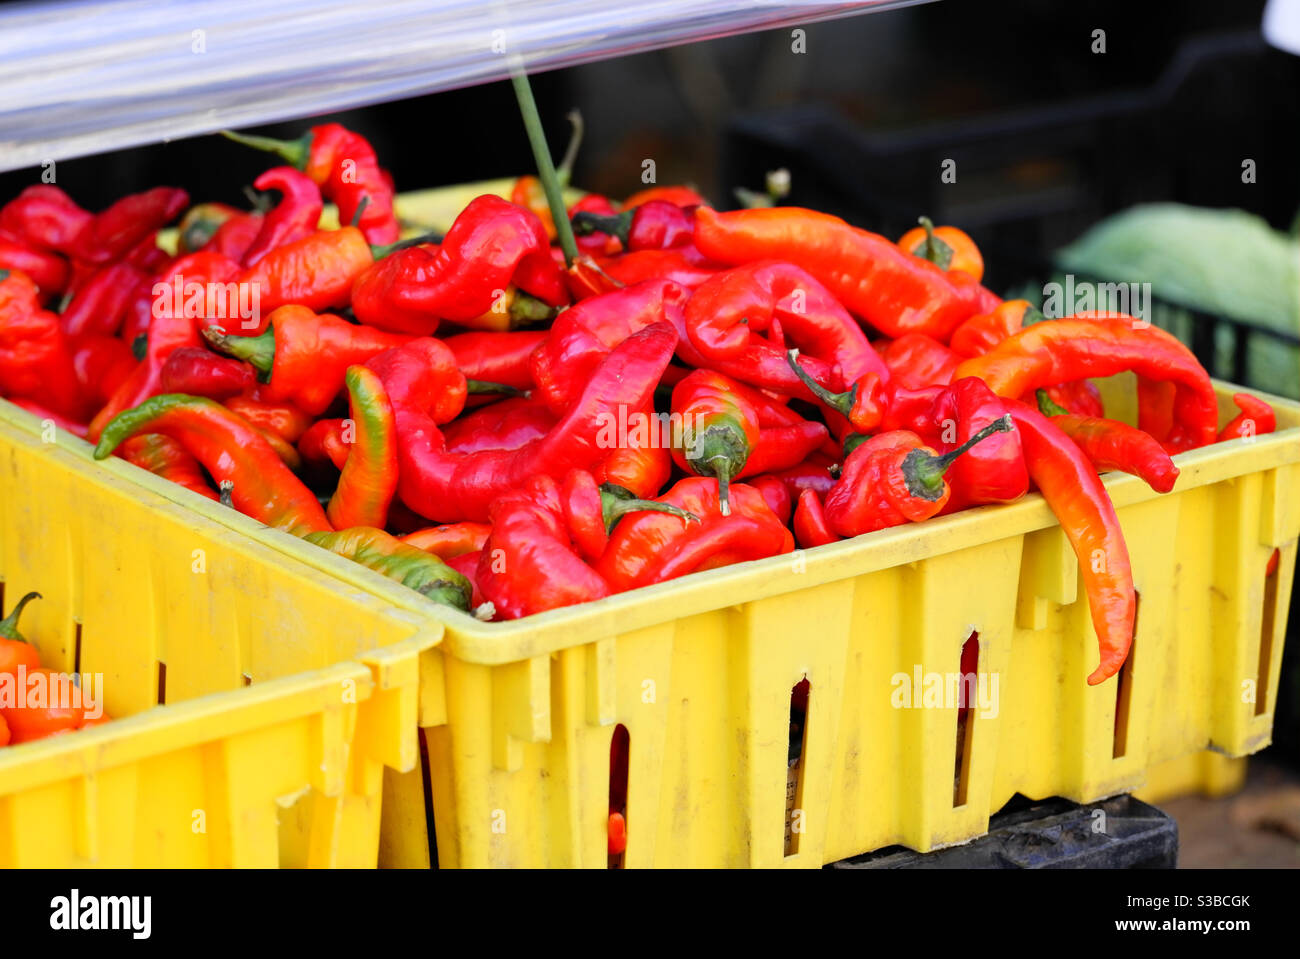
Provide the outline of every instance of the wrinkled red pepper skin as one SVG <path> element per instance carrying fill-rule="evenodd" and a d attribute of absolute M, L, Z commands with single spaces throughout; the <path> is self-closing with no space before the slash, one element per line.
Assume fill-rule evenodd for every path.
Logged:
<path fill-rule="evenodd" d="M 322 193 L 338 206 L 340 224 L 352 223 L 364 197 L 368 201 L 357 225 L 369 243 L 379 245 L 390 244 L 398 239 L 399 227 L 393 208 L 394 192 L 391 182 L 380 167 L 373 148 L 365 138 L 336 123 L 313 126 L 310 152 L 304 171 L 320 188 Z"/>
<path fill-rule="evenodd" d="M 279 204 L 262 218 L 261 228 L 241 258 L 241 263 L 246 267 L 253 266 L 275 248 L 305 237 L 317 230 L 323 207 L 323 201 L 318 186 L 307 176 L 290 166 L 281 166 L 265 171 L 254 182 L 254 187 L 259 191 L 277 190 L 282 194 Z"/>
<path fill-rule="evenodd" d="M 684 290 L 666 281 L 650 281 L 621 290 L 586 299 L 560 314 L 530 360 L 530 377 L 536 388 L 536 395 L 558 416 L 567 411 L 581 394 L 592 374 L 615 347 L 633 333 L 667 317 L 670 310 L 674 311 L 675 327 L 681 322 L 681 310 L 687 295 Z M 683 344 L 679 340 L 678 353 Z"/>
<path fill-rule="evenodd" d="M 478 196 L 460 214 L 435 252 L 420 246 L 400 250 L 374 263 L 358 277 L 352 291 L 352 308 L 360 322 L 395 332 L 427 335 L 435 331 L 441 319 L 460 323 L 486 314 L 509 286 L 521 261 L 530 254 L 550 255 L 545 229 L 535 213 L 491 195 Z"/>
<path fill-rule="evenodd" d="M 0 232 L 12 236 L 15 240 L 39 251 L 70 255 L 73 251 L 79 234 L 93 218 L 92 214 L 80 207 L 61 189 L 54 185 L 40 184 L 27 187 L 0 210 Z"/>
<path fill-rule="evenodd" d="M 722 272 L 696 289 L 686 307 L 685 320 L 688 337 L 709 366 L 721 359 L 742 365 L 748 372 L 734 377 L 752 385 L 810 399 L 811 395 L 784 361 L 787 342 L 777 344 L 756 335 L 778 326 L 784 341 L 792 341 L 806 357 L 818 358 L 837 371 L 843 383 L 851 382 L 870 372 L 888 381 L 891 372 L 871 346 L 862 329 L 819 282 L 803 270 L 785 263 L 763 260 Z M 780 369 L 779 376 L 767 372 Z"/>
<path fill-rule="evenodd" d="M 1006 432 L 988 437 L 954 460 L 946 475 L 952 493 L 949 503 L 950 510 L 969 505 L 1012 502 L 1027 493 L 1029 478 L 1018 433 Z M 981 379 L 967 377 L 956 381 L 939 395 L 928 415 L 940 433 L 939 451 L 945 453 L 967 442 L 976 432 L 1008 413 L 1006 405 Z"/>
<path fill-rule="evenodd" d="M 639 331 L 615 348 L 593 375 L 580 397 L 545 437 L 512 451 L 488 451 L 472 454 L 448 454 L 436 415 L 430 414 L 425 397 L 429 377 L 439 375 L 422 369 L 402 383 L 392 370 L 394 350 L 374 358 L 367 365 L 379 373 L 396 411 L 399 442 L 400 496 L 408 507 L 434 521 L 486 520 L 493 500 L 536 474 L 563 475 L 571 468 L 589 469 L 610 451 L 601 445 L 603 433 L 614 429 L 619 407 L 632 411 L 645 408 L 678 339 L 671 325 L 659 321 Z M 460 378 L 460 402 L 463 407 L 464 378 L 455 368 L 451 352 L 438 343 L 446 355 L 444 363 Z M 448 422 L 460 409 L 455 409 L 441 421 Z"/>
<path fill-rule="evenodd" d="M 124 197 L 86 222 L 74 243 L 71 256 L 85 263 L 105 264 L 122 258 L 141 241 L 177 217 L 188 204 L 188 194 L 183 190 L 167 187 L 158 187 L 144 192 Z"/>
<path fill-rule="evenodd" d="M 521 489 L 503 494 L 493 502 L 490 514 L 492 531 L 481 553 L 476 573 L 476 582 L 486 600 L 494 604 L 497 619 L 513 619 L 556 608 L 609 596 L 610 587 L 576 550 L 569 535 L 560 485 L 545 473 L 528 479 Z"/>
<path fill-rule="evenodd" d="M 1139 476 L 1156 492 L 1165 493 L 1172 491 L 1180 471 L 1163 447 L 1150 435 L 1121 422 L 1103 418 L 1080 416 L 1069 413 L 1050 417 L 1051 423 L 1063 431 L 1085 454 L 1097 471 L 1117 470 Z"/>
<path fill-rule="evenodd" d="M 768 506 L 761 492 L 746 484 L 735 484 L 730 488 L 731 514 L 722 515 L 717 480 L 690 476 L 674 485 L 659 501 L 694 513 L 702 522 L 686 524 L 678 517 L 660 513 L 641 513 L 624 518 L 615 529 L 596 569 L 615 592 L 649 585 L 696 572 L 792 552 L 794 538 Z"/>

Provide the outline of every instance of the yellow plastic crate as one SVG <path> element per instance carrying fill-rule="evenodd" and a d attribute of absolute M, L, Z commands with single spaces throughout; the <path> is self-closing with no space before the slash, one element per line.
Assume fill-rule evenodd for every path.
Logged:
<path fill-rule="evenodd" d="M 620 866 L 814 866 L 896 843 L 923 850 L 975 838 L 1012 794 L 1067 797 L 1083 802 L 1134 789 L 1157 764 L 1209 746 L 1238 757 L 1268 744 L 1300 523 L 1300 405 L 1270 397 L 1278 412 L 1278 433 L 1181 454 L 1176 492 L 1158 495 L 1135 477 L 1112 475 L 1105 480 L 1126 532 L 1140 603 L 1134 651 L 1120 681 L 1087 687 L 1097 647 L 1073 554 L 1046 504 L 1037 495 L 786 556 L 713 571 L 512 623 L 482 623 L 175 487 L 157 491 L 446 631 L 420 664 L 420 714 L 428 759 L 425 771 L 386 775 L 381 863 L 426 866 L 432 857 L 424 812 L 432 803 L 437 861 L 442 866 L 605 866 L 610 744 L 620 725 L 629 734 L 628 845 Z M 962 644 L 978 633 L 981 671 L 1000 682 L 997 715 L 975 713 L 958 743 L 958 708 L 894 708 L 892 679 L 900 674 L 957 672 Z M 788 763 L 791 689 L 806 678 L 812 686 L 798 765 Z M 1111 415 L 1132 420 L 1132 377 L 1102 382 Z M 1274 546 L 1282 549 L 1278 573 L 1266 580 L 1264 570 Z M 1231 386 L 1221 385 L 1221 418 L 1232 416 Z M 797 822 L 787 845 L 787 794 Z"/>
<path fill-rule="evenodd" d="M 419 661 L 441 638 L 441 628 L 313 569 L 295 568 L 281 554 L 158 494 L 176 488 L 118 460 L 98 465 L 80 439 L 57 439 L 28 414 L 0 400 L 0 579 L 7 611 L 28 589 L 45 597 L 27 607 L 21 627 L 50 668 L 101 675 L 110 724 L 25 745 L 0 748 L 0 867 L 372 865 L 377 863 L 382 770 L 418 767 L 417 721 Z"/>
<path fill-rule="evenodd" d="M 1203 750 L 1161 763 L 1148 771 L 1144 785 L 1133 793 L 1141 800 L 1155 804 L 1189 795 L 1199 795 L 1211 798 L 1228 796 L 1240 791 L 1245 783 L 1248 760 L 1244 758 L 1232 758 L 1211 750 Z"/>

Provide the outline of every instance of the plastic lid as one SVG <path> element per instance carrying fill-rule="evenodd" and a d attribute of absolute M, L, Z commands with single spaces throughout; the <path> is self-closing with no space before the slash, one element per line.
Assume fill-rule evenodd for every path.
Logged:
<path fill-rule="evenodd" d="M 646 0 L 622 4 L 604 0 L 401 0 L 367 3 L 351 0 L 197 0 L 170 2 L 73 0 L 69 2 L 14 5 L 0 10 L 0 171 L 38 165 L 43 162 L 358 106 L 505 78 L 516 63 L 533 72 L 686 42 L 909 5 L 926 0 L 870 0 L 856 3 L 770 2 L 763 0 Z"/>

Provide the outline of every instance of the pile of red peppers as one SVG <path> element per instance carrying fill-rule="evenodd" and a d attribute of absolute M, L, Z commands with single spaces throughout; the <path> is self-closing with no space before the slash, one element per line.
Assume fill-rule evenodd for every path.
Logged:
<path fill-rule="evenodd" d="M 400 241 L 392 183 L 364 138 L 328 123 L 291 142 L 237 137 L 282 159 L 254 184 L 276 200 L 254 210 L 191 202 L 183 190 L 158 187 L 91 214 L 53 185 L 32 186 L 0 209 L 0 395 L 146 470 L 394 578 L 433 599 L 493 619 L 516 618 L 739 562 L 763 559 L 1040 491 L 1078 552 L 1101 657 L 1088 682 L 1100 683 L 1120 669 L 1132 640 L 1136 599 L 1125 541 L 1098 471 L 1128 471 L 1165 493 L 1177 479 L 1176 453 L 1274 429 L 1273 411 L 1259 399 L 1239 394 L 1240 415 L 1220 431 L 1214 387 L 1191 352 L 1170 335 L 1125 315 L 1081 315 L 1044 322 L 1026 301 L 1004 301 L 982 285 L 983 258 L 966 233 L 928 223 L 895 242 L 823 213 L 785 206 L 719 212 L 688 187 L 652 187 L 620 203 L 588 194 L 566 211 L 577 236 L 577 259 L 556 247 L 556 221 L 535 178 L 522 177 L 508 200 L 488 194 L 471 201 L 444 236 Z M 1092 379 L 1124 371 L 1138 375 L 1141 417 L 1136 427 L 1107 418 Z M 180 217 L 175 255 L 158 246 L 158 231 Z M 319 229 L 323 202 L 337 204 L 342 228 Z"/>

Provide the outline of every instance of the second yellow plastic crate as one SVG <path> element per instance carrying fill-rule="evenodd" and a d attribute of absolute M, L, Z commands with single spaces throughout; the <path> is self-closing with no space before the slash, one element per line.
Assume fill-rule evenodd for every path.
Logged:
<path fill-rule="evenodd" d="M 324 575 L 160 495 L 156 489 L 173 487 L 120 461 L 95 464 L 81 441 L 61 437 L 12 405 L 0 401 L 0 592 L 6 612 L 29 589 L 44 595 L 26 608 L 21 627 L 49 668 L 101 677 L 107 712 L 119 718 L 102 726 L 0 750 L 0 867 L 376 865 L 383 768 L 406 770 L 418 766 L 417 723 L 419 662 L 441 637 L 442 628 Z"/>

